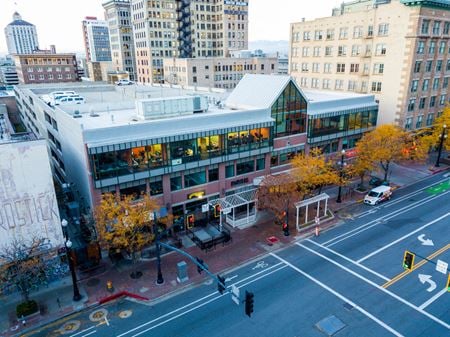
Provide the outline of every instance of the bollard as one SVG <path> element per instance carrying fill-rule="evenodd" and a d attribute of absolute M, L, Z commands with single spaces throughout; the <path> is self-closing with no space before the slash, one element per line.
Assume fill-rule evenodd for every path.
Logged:
<path fill-rule="evenodd" d="M 106 287 L 108 291 L 113 292 L 114 290 L 112 281 L 108 280 L 106 283 Z"/>

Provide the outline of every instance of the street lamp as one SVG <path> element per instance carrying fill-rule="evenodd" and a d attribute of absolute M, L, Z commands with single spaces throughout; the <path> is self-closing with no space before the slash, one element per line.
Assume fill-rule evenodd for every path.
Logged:
<path fill-rule="evenodd" d="M 65 242 L 67 257 L 68 257 L 69 267 L 71 274 L 73 286 L 73 301 L 77 301 L 81 300 L 82 296 L 81 296 L 78 288 L 76 275 L 71 255 L 71 251 L 72 243 L 68 237 L 68 229 L 67 231 L 68 222 L 66 219 L 62 219 L 61 224 L 63 228 L 63 231 L 66 242 Z"/>
<path fill-rule="evenodd" d="M 438 153 L 437 161 L 436 162 L 435 167 L 439 167 L 441 165 L 439 164 L 440 160 L 441 154 L 444 141 L 447 137 L 446 130 L 447 127 L 445 123 L 443 126 L 442 132 L 440 136 L 440 140 L 439 144 Z"/>
<path fill-rule="evenodd" d="M 156 212 L 153 212 L 153 221 L 154 219 L 153 228 L 155 236 L 155 240 L 157 257 L 157 280 L 155 284 L 160 285 L 164 283 L 164 280 L 161 269 L 161 254 L 160 250 L 161 248 L 159 243 L 160 235 L 158 232 L 157 223 L 157 217 Z"/>
<path fill-rule="evenodd" d="M 337 203 L 341 203 L 342 202 L 341 198 L 342 186 L 342 179 L 343 175 L 344 161 L 345 151 L 344 148 L 341 152 L 340 170 L 339 175 L 340 179 L 339 183 L 338 194 L 336 201 Z"/>

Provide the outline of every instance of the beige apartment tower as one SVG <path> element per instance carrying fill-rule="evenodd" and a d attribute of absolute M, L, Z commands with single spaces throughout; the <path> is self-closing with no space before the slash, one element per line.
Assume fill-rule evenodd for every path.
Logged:
<path fill-rule="evenodd" d="M 227 57 L 231 51 L 248 49 L 248 1 L 217 0 L 131 0 L 131 10 L 136 58 L 137 80 L 142 83 L 159 83 L 164 81 L 163 58 L 221 57 Z"/>
<path fill-rule="evenodd" d="M 345 3 L 338 8 L 333 9 L 332 16 L 291 24 L 289 66 L 291 75 L 295 77 L 301 87 L 375 94 L 379 104 L 378 124 L 394 123 L 408 130 L 420 129 L 432 125 L 433 121 L 442 111 L 448 101 L 448 87 L 450 75 L 450 2 L 443 0 L 359 0 Z"/>

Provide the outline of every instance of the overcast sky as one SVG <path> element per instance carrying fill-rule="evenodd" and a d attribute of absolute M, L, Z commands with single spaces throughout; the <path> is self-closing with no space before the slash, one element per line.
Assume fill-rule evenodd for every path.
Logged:
<path fill-rule="evenodd" d="M 83 51 L 81 24 L 82 19 L 86 16 L 96 16 L 103 19 L 103 9 L 101 4 L 104 0 L 0 0 L 0 27 L 2 31 L 0 39 L 0 52 L 7 52 L 5 36 L 3 32 L 4 27 L 12 21 L 12 15 L 16 10 L 21 14 L 23 19 L 35 25 L 37 29 L 40 48 L 45 49 L 51 44 L 55 44 L 58 51 Z M 289 23 L 300 21 L 303 17 L 310 19 L 331 15 L 331 8 L 342 2 L 338 0 L 318 0 L 314 1 L 308 0 L 249 0 L 249 40 L 288 40 L 289 34 Z"/>

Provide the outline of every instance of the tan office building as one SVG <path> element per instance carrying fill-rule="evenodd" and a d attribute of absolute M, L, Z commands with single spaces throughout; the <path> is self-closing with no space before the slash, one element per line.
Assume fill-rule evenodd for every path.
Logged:
<path fill-rule="evenodd" d="M 440 0 L 359 0 L 342 4 L 339 8 L 333 9 L 332 16 L 309 21 L 304 21 L 291 24 L 289 64 L 291 75 L 295 77 L 301 87 L 375 94 L 380 103 L 379 107 L 378 124 L 394 123 L 408 130 L 417 129 L 431 125 L 433 121 L 442 111 L 448 100 L 448 86 L 450 74 L 450 5 L 448 1 Z"/>
<path fill-rule="evenodd" d="M 165 83 L 187 86 L 212 87 L 218 88 L 231 89 L 235 88 L 238 83 L 246 73 L 253 74 L 278 74 L 278 61 L 277 57 L 263 57 L 227 58 L 223 57 L 219 58 L 213 58 L 178 58 L 174 59 L 168 58 L 164 59 L 164 79 Z"/>
<path fill-rule="evenodd" d="M 248 49 L 248 1 L 220 0 L 213 1 L 199 0 L 131 0 L 131 10 L 136 58 L 137 80 L 142 83 L 159 83 L 164 81 L 163 58 L 224 57 L 229 56 L 230 51 Z"/>

